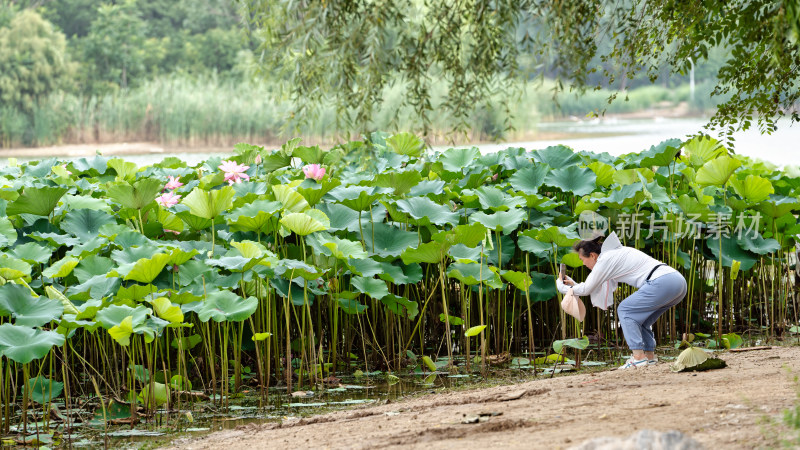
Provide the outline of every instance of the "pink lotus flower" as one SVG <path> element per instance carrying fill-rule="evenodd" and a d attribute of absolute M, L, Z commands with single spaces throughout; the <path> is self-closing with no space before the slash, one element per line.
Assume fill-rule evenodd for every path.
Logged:
<path fill-rule="evenodd" d="M 175 230 L 165 229 L 163 230 L 166 232 L 172 233 L 179 236 L 180 232 Z M 177 266 L 178 268 L 177 264 L 174 269 L 175 273 L 176 272 L 178 271 Z"/>
<path fill-rule="evenodd" d="M 306 177 L 306 178 L 310 178 L 319 181 L 325 176 L 326 169 L 318 164 L 311 164 L 303 167 L 303 171 Z"/>
<path fill-rule="evenodd" d="M 184 185 L 183 183 L 178 180 L 180 179 L 173 176 L 168 176 L 169 181 L 165 184 L 165 189 L 174 190 L 179 188 Z"/>
<path fill-rule="evenodd" d="M 155 199 L 157 203 L 164 207 L 170 207 L 175 205 L 180 201 L 181 195 L 174 194 L 173 192 L 169 192 L 161 195 Z"/>
<path fill-rule="evenodd" d="M 262 158 L 260 154 L 257 154 L 254 161 L 257 165 L 261 163 L 262 162 Z"/>
<path fill-rule="evenodd" d="M 224 180 L 226 181 L 231 185 L 235 183 L 239 183 L 241 179 L 249 180 L 249 175 L 243 173 L 250 167 L 243 164 L 237 164 L 236 162 L 228 160 L 224 160 L 219 167 L 225 174 Z"/>
<path fill-rule="evenodd" d="M 65 164 L 62 164 L 61 166 L 65 171 L 67 174 L 68 175 L 72 175 L 72 172 L 68 170 L 66 162 Z"/>

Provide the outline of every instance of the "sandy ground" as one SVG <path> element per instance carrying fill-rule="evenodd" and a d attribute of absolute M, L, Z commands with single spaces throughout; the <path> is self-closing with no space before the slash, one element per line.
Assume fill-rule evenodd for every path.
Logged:
<path fill-rule="evenodd" d="M 625 437 L 640 429 L 679 430 L 700 442 L 708 449 L 780 448 L 780 439 L 789 438 L 788 430 L 780 425 L 782 412 L 797 402 L 796 386 L 792 379 L 800 370 L 800 347 L 777 347 L 765 350 L 721 354 L 729 368 L 697 373 L 672 373 L 667 362 L 634 371 L 606 371 L 547 379 L 538 379 L 515 385 L 427 395 L 401 401 L 285 422 L 281 424 L 247 425 L 235 430 L 217 432 L 198 439 L 173 441 L 174 449 L 209 449 L 350 448 L 354 449 L 391 448 L 448 449 L 481 448 L 523 449 L 538 448 L 568 448 L 593 438 L 605 436 Z M 491 414 L 485 422 L 465 424 L 464 420 L 481 414 Z"/>

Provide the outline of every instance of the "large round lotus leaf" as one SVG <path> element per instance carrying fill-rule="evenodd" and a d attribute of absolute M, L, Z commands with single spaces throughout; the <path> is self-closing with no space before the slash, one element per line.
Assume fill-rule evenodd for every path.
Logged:
<path fill-rule="evenodd" d="M 741 238 L 738 238 L 739 245 L 744 249 L 759 255 L 763 255 L 776 252 L 780 249 L 780 244 L 777 240 L 770 238 L 766 239 L 759 235 L 753 236 L 751 232 L 743 232 Z"/>
<path fill-rule="evenodd" d="M 561 145 L 553 146 L 532 152 L 532 156 L 535 161 L 546 164 L 554 169 L 564 168 L 568 166 L 579 164 L 581 161 L 580 157 L 569 147 Z"/>
<path fill-rule="evenodd" d="M 425 197 L 412 197 L 412 198 L 400 200 L 395 203 L 399 210 L 408 214 L 413 218 L 417 220 L 421 225 L 426 221 L 420 219 L 426 218 L 431 223 L 441 226 L 447 224 L 456 225 L 459 221 L 459 214 L 450 210 L 447 206 L 438 204 Z"/>
<path fill-rule="evenodd" d="M 119 250 L 112 251 L 111 258 L 119 265 L 135 263 L 141 259 L 145 259 L 150 257 L 159 252 L 159 248 L 153 245 L 148 245 L 138 247 L 129 247 Z"/>
<path fill-rule="evenodd" d="M 233 199 L 235 192 L 231 186 L 225 186 L 219 189 L 207 191 L 199 187 L 194 188 L 181 202 L 182 205 L 188 206 L 191 214 L 204 219 L 212 220 L 224 212 L 231 208 Z"/>
<path fill-rule="evenodd" d="M 368 278 L 361 276 L 351 278 L 351 286 L 357 291 L 367 295 L 374 299 L 380 299 L 389 294 L 385 281 L 372 278 Z"/>
<path fill-rule="evenodd" d="M 404 171 L 396 172 L 394 171 L 377 175 L 374 182 L 376 186 L 387 188 L 392 188 L 394 195 L 399 196 L 406 194 L 415 186 L 420 182 L 421 178 L 419 171 L 413 169 Z"/>
<path fill-rule="evenodd" d="M 226 215 L 226 219 L 233 231 L 252 231 L 264 233 L 272 231 L 279 218 L 274 214 L 279 211 L 281 207 L 281 203 L 276 201 L 260 200 L 256 200 L 231 211 Z"/>
<path fill-rule="evenodd" d="M 679 354 L 675 362 L 671 365 L 671 369 L 676 372 L 680 371 L 700 365 L 708 359 L 708 354 L 702 349 L 694 347 L 689 347 Z"/>
<path fill-rule="evenodd" d="M 48 298 L 57 301 L 62 305 L 63 309 L 63 314 L 71 314 L 76 315 L 80 314 L 80 312 L 69 299 L 60 292 L 54 287 L 51 285 L 45 286 L 45 291 Z"/>
<path fill-rule="evenodd" d="M 155 201 L 156 195 L 162 190 L 163 186 L 162 181 L 151 178 L 143 178 L 132 184 L 125 182 L 116 183 L 108 188 L 107 193 L 108 197 L 114 201 L 125 207 L 138 210 L 143 208 L 151 203 Z"/>
<path fill-rule="evenodd" d="M 640 164 L 642 167 L 661 166 L 667 166 L 673 163 L 679 152 L 682 142 L 680 139 L 673 138 L 668 140 L 663 141 L 656 146 L 652 146 L 649 150 L 644 151 L 640 153 L 641 160 Z"/>
<path fill-rule="evenodd" d="M 422 267 L 418 264 L 411 264 L 407 265 L 400 263 L 400 265 L 396 265 L 388 262 L 381 262 L 380 265 L 383 271 L 377 274 L 380 278 L 395 285 L 414 284 L 422 280 Z"/>
<path fill-rule="evenodd" d="M 535 239 L 538 233 L 538 230 L 527 230 L 521 234 L 518 239 L 518 245 L 521 250 L 532 253 L 540 258 L 546 258 L 553 249 L 551 243 L 543 242 Z"/>
<path fill-rule="evenodd" d="M 712 186 L 721 187 L 725 185 L 736 170 L 741 166 L 741 162 L 737 159 L 727 155 L 723 155 L 712 160 L 706 163 L 698 170 L 695 181 L 702 186 Z"/>
<path fill-rule="evenodd" d="M 280 223 L 294 233 L 301 236 L 305 236 L 318 231 L 323 231 L 327 229 L 325 224 L 305 213 L 290 213 L 280 219 Z"/>
<path fill-rule="evenodd" d="M 439 242 L 429 242 L 420 245 L 416 248 L 409 248 L 402 252 L 401 257 L 404 264 L 418 263 L 426 263 L 435 264 L 440 262 L 443 258 L 447 250 L 447 246 Z"/>
<path fill-rule="evenodd" d="M 0 247 L 5 247 L 13 245 L 17 240 L 17 232 L 10 220 L 6 217 L 0 217 Z"/>
<path fill-rule="evenodd" d="M 80 261 L 72 256 L 66 256 L 43 271 L 42 273 L 45 277 L 52 278 L 59 278 L 64 277 L 70 274 Z"/>
<path fill-rule="evenodd" d="M 432 241 L 441 242 L 447 245 L 453 245 L 462 244 L 468 247 L 476 247 L 487 237 L 487 228 L 480 223 L 476 222 L 468 225 L 458 225 L 449 230 L 436 233 L 431 236 Z"/>
<path fill-rule="evenodd" d="M 43 263 L 49 260 L 53 253 L 53 249 L 33 242 L 29 242 L 25 244 L 16 246 L 8 252 L 10 255 L 27 262 L 28 263 Z"/>
<path fill-rule="evenodd" d="M 315 205 L 331 190 L 341 184 L 340 180 L 333 178 L 327 178 L 319 183 L 311 179 L 305 179 L 300 185 L 296 187 L 297 192 L 302 195 L 311 206 Z"/>
<path fill-rule="evenodd" d="M 731 179 L 730 183 L 736 193 L 748 202 L 752 204 L 758 203 L 769 198 L 770 194 L 774 194 L 774 188 L 771 182 L 764 178 L 754 175 L 748 175 L 743 179 L 739 179 L 737 178 Z"/>
<path fill-rule="evenodd" d="M 23 384 L 23 392 L 27 391 L 29 399 L 41 405 L 44 404 L 49 403 L 55 398 L 59 397 L 62 393 L 64 384 L 60 382 L 41 376 L 36 376 L 26 381 L 28 382 Z"/>
<path fill-rule="evenodd" d="M 419 311 L 418 303 L 410 300 L 404 297 L 400 297 L 390 294 L 383 297 L 380 301 L 385 305 L 387 309 L 398 315 L 409 319 L 413 319 L 418 315 Z"/>
<path fill-rule="evenodd" d="M 540 164 L 535 166 L 526 168 L 515 172 L 509 179 L 509 182 L 514 189 L 530 194 L 537 194 L 539 187 L 541 187 L 544 182 L 545 177 L 551 168 L 544 164 Z"/>
<path fill-rule="evenodd" d="M 616 171 L 615 167 L 611 165 L 598 161 L 595 161 L 590 164 L 587 167 L 595 173 L 596 177 L 596 183 L 598 186 L 607 187 L 614 182 L 613 176 Z"/>
<path fill-rule="evenodd" d="M 328 194 L 337 201 L 355 211 L 366 211 L 372 208 L 372 205 L 385 194 L 393 192 L 393 190 L 388 188 L 361 186 L 339 186 Z"/>
<path fill-rule="evenodd" d="M 741 262 L 740 270 L 746 271 L 752 268 L 758 259 L 751 253 L 741 248 L 735 238 L 727 237 L 721 237 L 722 263 L 723 267 L 732 267 L 734 260 Z M 720 243 L 719 239 L 710 238 L 706 240 L 707 246 L 717 260 L 719 259 Z"/>
<path fill-rule="evenodd" d="M 342 311 L 349 315 L 360 314 L 364 312 L 369 306 L 362 304 L 354 298 L 347 298 L 349 297 L 340 296 L 337 300 L 337 302 Z"/>
<path fill-rule="evenodd" d="M 260 259 L 256 258 L 249 258 L 237 255 L 227 256 L 214 259 L 208 259 L 204 262 L 211 266 L 219 267 L 237 273 L 245 272 L 251 269 L 259 263 Z"/>
<path fill-rule="evenodd" d="M 769 200 L 762 201 L 761 203 L 756 206 L 756 209 L 770 217 L 775 218 L 783 216 L 790 212 L 800 210 L 800 201 L 796 198 L 782 196 L 772 195 Z"/>
<path fill-rule="evenodd" d="M 471 248 L 463 244 L 457 244 L 448 249 L 448 255 L 456 262 L 475 262 L 479 260 L 481 256 L 481 249 L 477 247 Z"/>
<path fill-rule="evenodd" d="M 492 236 L 494 249 L 488 249 L 484 248 L 484 253 L 486 257 L 485 261 L 497 267 L 504 267 L 509 262 L 516 252 L 516 245 L 511 237 L 506 235 L 500 235 L 500 245 L 498 245 L 496 236 Z M 501 257 L 501 261 L 497 260 Z"/>
<path fill-rule="evenodd" d="M 255 311 L 258 305 L 258 301 L 256 297 L 243 298 L 230 291 L 213 291 L 208 294 L 206 299 L 197 313 L 199 318 L 203 322 L 207 322 L 210 318 L 216 322 L 228 321 L 233 322 L 239 322 L 243 321 L 252 315 Z"/>
<path fill-rule="evenodd" d="M 474 285 L 483 282 L 488 285 L 493 286 L 502 285 L 499 275 L 494 271 L 494 267 L 488 266 L 485 262 L 484 264 L 474 263 L 465 263 L 457 262 L 449 265 L 447 272 L 448 277 L 456 279 L 467 285 Z"/>
<path fill-rule="evenodd" d="M 414 134 L 406 132 L 402 132 L 396 134 L 385 140 L 387 146 L 394 152 L 401 155 L 405 155 L 416 158 L 422 155 L 424 148 L 424 142 Z"/>
<path fill-rule="evenodd" d="M 30 187 L 24 189 L 20 196 L 6 207 L 6 215 L 11 216 L 21 214 L 29 214 L 39 216 L 47 216 L 51 214 L 57 205 L 62 196 L 67 192 L 68 188 L 56 187 Z"/>
<path fill-rule="evenodd" d="M 370 277 L 381 274 L 383 270 L 381 263 L 369 257 L 368 258 L 356 259 L 348 259 L 346 263 L 349 270 L 354 274 L 361 275 L 361 276 Z"/>
<path fill-rule="evenodd" d="M 13 258 L 6 255 L 0 255 L 0 277 L 6 280 L 11 280 L 23 278 L 24 279 L 29 279 L 32 268 L 30 264 L 19 259 Z"/>
<path fill-rule="evenodd" d="M 338 203 L 323 203 L 317 207 L 318 210 L 326 214 L 330 221 L 330 230 L 335 231 L 345 230 L 354 231 L 358 231 L 359 229 L 358 221 L 359 217 L 359 213 L 350 208 Z"/>
<path fill-rule="evenodd" d="M 552 170 L 545 176 L 545 184 L 558 188 L 564 192 L 570 192 L 580 196 L 586 195 L 594 191 L 596 187 L 596 176 L 593 171 L 587 168 L 581 168 L 574 165 L 565 168 Z"/>
<path fill-rule="evenodd" d="M 444 191 L 445 181 L 441 180 L 423 180 L 415 186 L 411 188 L 408 194 L 409 197 L 418 196 L 423 196 L 432 194 L 437 195 L 442 194 Z"/>
<path fill-rule="evenodd" d="M 633 168 L 635 169 L 615 170 L 612 176 L 613 182 L 621 186 L 625 186 L 640 182 L 643 175 L 648 183 L 654 180 L 654 172 L 648 169 L 640 168 Z"/>
<path fill-rule="evenodd" d="M 381 222 L 364 224 L 362 238 L 365 243 L 367 250 L 382 257 L 398 257 L 405 249 L 418 247 L 419 242 L 419 237 L 417 233 L 407 231 L 395 226 Z"/>
<path fill-rule="evenodd" d="M 695 167 L 701 166 L 715 158 L 726 153 L 726 151 L 719 141 L 708 136 L 697 136 L 684 144 L 683 149 L 687 156 L 690 164 Z"/>
<path fill-rule="evenodd" d="M 153 306 L 154 311 L 156 312 L 157 316 L 171 323 L 182 323 L 184 319 L 184 316 L 179 306 L 173 304 L 165 297 L 159 297 L 154 299 L 150 302 Z"/>
<path fill-rule="evenodd" d="M 300 261 L 286 258 L 280 260 L 278 263 L 278 272 L 289 278 L 293 279 L 299 277 L 301 277 L 307 280 L 315 280 L 325 273 L 326 271 Z M 283 272 L 279 271 L 283 268 Z"/>
<path fill-rule="evenodd" d="M 566 228 L 552 226 L 542 230 L 537 230 L 536 239 L 547 244 L 553 243 L 558 247 L 570 247 L 581 238 L 573 230 Z"/>
<path fill-rule="evenodd" d="M 528 290 L 532 284 L 532 280 L 529 274 L 522 272 L 515 271 L 511 270 L 507 270 L 502 272 L 501 276 L 508 282 L 514 285 L 517 289 L 522 290 Z"/>
<path fill-rule="evenodd" d="M 61 223 L 61 229 L 73 235 L 83 239 L 89 239 L 97 235 L 101 227 L 106 224 L 113 223 L 117 221 L 109 214 L 103 211 L 87 209 L 81 209 L 68 212 Z"/>
<path fill-rule="evenodd" d="M 11 317 L 16 325 L 34 327 L 41 326 L 60 317 L 63 312 L 64 308 L 60 301 L 54 300 L 44 297 L 34 298 L 28 288 L 20 285 L 8 283 L 0 287 L 0 316 L 4 316 Z"/>
<path fill-rule="evenodd" d="M 133 322 L 133 316 L 126 316 L 119 324 L 115 325 L 108 329 L 109 334 L 116 342 L 122 346 L 126 346 L 130 345 L 130 336 L 134 333 Z"/>
<path fill-rule="evenodd" d="M 687 220 L 692 220 L 702 222 L 708 221 L 712 213 L 713 213 L 707 205 L 703 204 L 693 197 L 684 194 L 674 200 L 683 213 L 683 214 Z"/>
<path fill-rule="evenodd" d="M 516 208 L 506 211 L 500 211 L 490 215 L 480 212 L 472 214 L 469 218 L 470 222 L 476 222 L 481 224 L 490 230 L 501 231 L 505 234 L 509 234 L 517 229 L 522 222 L 527 218 L 527 213 L 521 209 Z"/>
<path fill-rule="evenodd" d="M 80 263 L 74 268 L 73 273 L 78 279 L 80 283 L 84 283 L 93 277 L 99 275 L 106 275 L 116 264 L 109 258 L 97 255 L 92 255 L 80 261 Z"/>
<path fill-rule="evenodd" d="M 512 208 L 523 206 L 527 203 L 524 198 L 510 196 L 497 187 L 488 187 L 484 186 L 476 190 L 480 203 L 483 209 L 488 209 L 494 211 L 506 211 Z"/>
<path fill-rule="evenodd" d="M 547 274 L 536 272 L 531 272 L 532 284 L 529 290 L 531 301 L 536 302 L 545 301 L 549 301 L 557 296 L 557 290 L 555 280 L 555 276 L 551 274 Z"/>
<path fill-rule="evenodd" d="M 348 240 L 349 239 L 341 239 L 335 236 L 331 236 L 323 239 L 322 245 L 330 251 L 332 256 L 338 259 L 365 259 L 368 255 L 364 249 L 361 242 Z"/>
<path fill-rule="evenodd" d="M 124 280 L 132 280 L 147 284 L 151 283 L 162 271 L 171 258 L 169 254 L 159 253 L 149 258 L 143 258 L 137 261 L 127 273 L 124 277 Z"/>
<path fill-rule="evenodd" d="M 133 328 L 144 323 L 151 310 L 141 304 L 135 308 L 124 305 L 111 305 L 97 311 L 95 318 L 100 323 L 103 328 L 108 329 L 121 324 L 129 315 L 132 319 L 131 324 Z"/>
<path fill-rule="evenodd" d="M 589 341 L 587 336 L 583 336 L 582 338 L 575 338 L 563 340 L 558 340 L 554 341 L 552 345 L 555 352 L 561 354 L 564 347 L 569 347 L 582 350 L 587 348 L 589 345 Z"/>
<path fill-rule="evenodd" d="M 42 358 L 49 353 L 50 349 L 54 346 L 62 346 L 66 338 L 61 334 L 54 331 L 45 331 L 31 328 L 24 326 L 18 326 L 7 323 L 0 325 L 0 355 L 7 357 L 7 358 L 20 364 L 26 364 L 36 359 Z"/>
<path fill-rule="evenodd" d="M 238 242 L 234 241 L 229 244 L 233 247 L 238 254 L 246 258 L 255 259 L 261 258 L 267 254 L 267 249 L 261 244 L 257 242 L 248 240 Z"/>
<path fill-rule="evenodd" d="M 438 160 L 446 171 L 461 173 L 463 169 L 469 168 L 480 155 L 479 149 L 475 147 L 469 148 L 453 148 L 447 150 L 441 154 Z"/>
<path fill-rule="evenodd" d="M 302 161 L 307 164 L 317 164 L 321 163 L 324 157 L 325 153 L 321 150 L 319 146 L 297 146 L 292 152 L 292 156 L 298 158 Z"/>

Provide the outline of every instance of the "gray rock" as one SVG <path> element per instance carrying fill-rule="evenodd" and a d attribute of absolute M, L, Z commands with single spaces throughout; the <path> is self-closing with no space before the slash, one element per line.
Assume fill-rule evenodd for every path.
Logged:
<path fill-rule="evenodd" d="M 645 429 L 637 432 L 626 438 L 604 437 L 596 438 L 588 440 L 577 446 L 571 447 L 570 450 L 702 450 L 703 446 L 698 442 L 690 437 L 678 431 L 674 430 L 663 432 Z"/>

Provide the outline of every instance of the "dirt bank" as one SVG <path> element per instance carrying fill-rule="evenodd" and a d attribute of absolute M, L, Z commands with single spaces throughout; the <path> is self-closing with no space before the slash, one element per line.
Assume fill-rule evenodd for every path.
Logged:
<path fill-rule="evenodd" d="M 174 448 L 195 449 L 357 448 L 415 448 L 426 449 L 501 448 L 505 449 L 566 448 L 599 436 L 628 436 L 635 430 L 646 428 L 662 431 L 673 429 L 686 433 L 710 449 L 777 448 L 780 439 L 789 437 L 786 429 L 777 425 L 784 410 L 794 405 L 797 398 L 793 377 L 800 371 L 800 347 L 782 347 L 766 350 L 722 354 L 729 368 L 701 373 L 672 373 L 666 363 L 634 371 L 608 371 L 548 379 L 538 379 L 518 385 L 430 395 L 382 405 L 273 424 L 244 426 L 234 430 L 214 433 L 199 439 L 174 441 Z M 461 422 L 482 413 L 489 414 L 487 422 L 466 424 Z"/>

